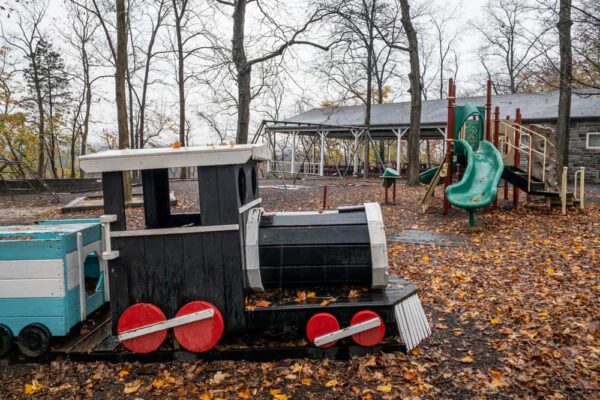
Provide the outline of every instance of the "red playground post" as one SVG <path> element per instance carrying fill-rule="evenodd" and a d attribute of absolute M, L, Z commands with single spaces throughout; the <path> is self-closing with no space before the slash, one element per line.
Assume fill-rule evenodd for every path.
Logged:
<path fill-rule="evenodd" d="M 448 96 L 448 110 L 446 134 L 446 147 L 445 162 L 447 165 L 447 172 L 444 181 L 444 209 L 443 214 L 447 215 L 451 207 L 445 193 L 445 189 L 452 184 L 452 165 L 453 151 L 454 129 L 454 122 L 455 117 L 454 113 L 455 97 L 455 88 L 453 79 L 449 79 Z"/>
<path fill-rule="evenodd" d="M 502 155 L 503 150 L 499 148 L 499 137 L 500 115 L 500 110 L 498 106 L 496 106 L 494 110 L 494 134 L 493 143 L 494 145 L 500 152 Z M 496 209 L 497 207 L 498 199 L 497 201 L 498 196 L 496 196 L 496 198 L 493 204 L 493 208 Z"/>
<path fill-rule="evenodd" d="M 490 142 L 492 141 L 491 134 L 491 108 L 492 106 L 491 101 L 492 103 L 491 96 L 492 98 L 491 90 L 492 86 L 491 85 L 491 80 L 487 80 L 487 88 L 486 95 L 487 93 L 486 102 L 486 118 L 485 133 L 486 131 L 485 140 L 486 140 Z"/>

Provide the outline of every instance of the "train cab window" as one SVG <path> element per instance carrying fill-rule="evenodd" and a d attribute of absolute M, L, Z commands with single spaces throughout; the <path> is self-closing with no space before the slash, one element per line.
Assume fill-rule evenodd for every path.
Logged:
<path fill-rule="evenodd" d="M 94 252 L 87 255 L 84 261 L 84 268 L 85 288 L 87 295 L 91 295 L 98 291 L 98 287 L 101 274 L 100 273 L 100 264 L 98 254 Z"/>
<path fill-rule="evenodd" d="M 239 197 L 241 204 L 245 204 L 246 202 L 246 179 L 245 172 L 243 168 L 240 168 L 238 172 L 238 191 Z"/>

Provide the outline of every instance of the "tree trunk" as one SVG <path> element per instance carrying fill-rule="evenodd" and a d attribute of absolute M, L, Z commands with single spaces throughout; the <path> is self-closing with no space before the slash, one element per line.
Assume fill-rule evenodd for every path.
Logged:
<path fill-rule="evenodd" d="M 238 114 L 236 142 L 239 144 L 244 144 L 248 142 L 249 123 L 250 117 L 251 87 L 251 66 L 248 62 L 246 57 L 244 45 L 244 37 L 245 15 L 247 0 L 237 0 L 234 7 L 233 22 L 232 56 L 237 72 L 238 100 Z"/>
<path fill-rule="evenodd" d="M 83 156 L 88 152 L 86 148 L 89 131 L 89 126 L 90 112 L 92 101 L 92 86 L 89 80 L 89 69 L 86 73 L 86 88 L 85 99 L 86 107 L 83 124 L 83 128 L 80 145 L 81 145 L 80 155 Z M 80 176 L 82 179 L 85 175 L 84 170 L 80 170 Z"/>
<path fill-rule="evenodd" d="M 418 178 L 420 165 L 419 154 L 420 121 L 421 113 L 421 101 L 420 72 L 418 42 L 417 34 L 413 26 L 409 12 L 410 8 L 407 0 L 399 0 L 401 8 L 402 16 L 401 21 L 407 36 L 408 41 L 410 64 L 410 71 L 409 75 L 411 98 L 410 128 L 408 135 L 408 186 L 415 186 L 419 184 Z"/>
<path fill-rule="evenodd" d="M 128 120 L 126 98 L 126 78 L 128 62 L 127 61 L 127 13 L 125 5 L 125 0 L 116 0 L 117 38 L 116 66 L 115 83 L 115 88 L 117 109 L 119 149 L 125 149 L 129 147 Z M 126 201 L 131 200 L 131 186 L 128 172 L 124 172 L 124 177 L 123 177 L 125 197 Z"/>
<path fill-rule="evenodd" d="M 37 175 L 44 179 L 45 173 L 45 154 L 46 150 L 45 141 L 45 112 L 43 106 L 43 96 L 42 98 L 40 83 L 37 71 L 37 66 L 35 62 L 32 62 L 32 66 L 34 79 L 34 83 L 36 95 L 36 101 L 39 115 L 38 126 L 38 152 Z"/>
<path fill-rule="evenodd" d="M 183 2 L 180 9 L 178 11 L 176 0 L 173 0 L 173 4 L 175 13 L 175 18 L 176 30 L 178 67 L 177 69 L 178 77 L 177 77 L 179 101 L 179 141 L 182 146 L 186 146 L 186 116 L 185 93 L 184 58 L 184 52 L 181 28 L 181 21 L 186 10 L 187 2 Z M 184 179 L 187 178 L 187 168 L 180 168 L 180 178 Z"/>
<path fill-rule="evenodd" d="M 572 22 L 571 17 L 571 0 L 561 0 L 560 4 L 558 25 L 559 35 L 560 67 L 560 90 L 558 110 L 557 131 L 557 146 L 558 176 L 561 176 L 562 168 L 568 166 L 569 152 L 569 126 L 570 120 L 571 98 L 572 66 L 572 54 L 571 31 Z"/>

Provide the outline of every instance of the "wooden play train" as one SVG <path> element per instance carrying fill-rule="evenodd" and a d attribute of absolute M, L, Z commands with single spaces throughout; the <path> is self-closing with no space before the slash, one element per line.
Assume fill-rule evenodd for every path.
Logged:
<path fill-rule="evenodd" d="M 268 147 L 259 145 L 237 145 L 163 149 L 113 150 L 80 157 L 80 166 L 86 172 L 103 174 L 104 214 L 98 221 L 75 221 L 68 232 L 81 240 L 79 229 L 96 229 L 94 239 L 103 247 L 93 251 L 97 256 L 102 285 L 110 287 L 104 294 L 103 301 L 109 300 L 113 334 L 125 348 L 134 353 L 150 353 L 162 348 L 171 331 L 174 345 L 191 352 L 205 352 L 214 348 L 224 337 L 236 335 L 305 338 L 314 346 L 325 348 L 349 339 L 362 346 L 375 346 L 386 340 L 401 340 L 409 351 L 430 334 L 430 328 L 413 284 L 388 273 L 386 241 L 381 210 L 376 202 L 334 211 L 266 213 L 261 206 L 257 175 L 257 162 L 270 158 Z M 172 213 L 169 192 L 169 168 L 196 168 L 200 213 Z M 0 332 L 3 341 L 10 342 L 14 333 L 22 353 L 27 354 L 25 327 L 37 326 L 43 336 L 66 334 L 47 327 L 43 319 L 32 318 L 15 325 L 8 316 L 30 312 L 25 306 L 0 298 Z M 127 229 L 123 171 L 141 170 L 145 224 L 143 229 Z M 73 267 L 63 255 L 63 284 L 69 287 L 70 268 L 78 269 L 80 285 L 89 271 L 82 263 L 82 256 L 89 253 L 85 239 L 79 247 L 72 243 L 68 254 L 77 253 Z M 75 289 L 73 305 L 63 307 L 63 312 L 78 314 L 71 322 L 82 321 L 93 307 L 81 308 L 87 298 Z M 307 293 L 331 299 L 324 302 L 290 298 L 289 293 Z M 47 337 L 38 341 L 36 354 L 47 348 Z M 25 256 L 16 250 L 9 257 L 0 251 L 0 259 Z M 34 263 L 29 267 L 32 274 L 38 274 L 42 267 Z M 0 261 L 0 286 L 7 275 Z"/>

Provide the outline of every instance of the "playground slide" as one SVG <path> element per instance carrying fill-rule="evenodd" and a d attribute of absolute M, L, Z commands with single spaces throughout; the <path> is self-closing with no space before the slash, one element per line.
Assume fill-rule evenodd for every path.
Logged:
<path fill-rule="evenodd" d="M 477 151 L 474 151 L 469 143 L 464 140 L 459 140 L 455 142 L 455 154 L 462 155 L 467 159 L 467 165 L 462 180 L 455 184 L 451 185 L 446 188 L 446 195 L 448 200 L 452 205 L 469 211 L 470 224 L 474 226 L 474 216 L 473 211 L 484 207 L 492 203 L 496 197 L 498 184 L 504 167 L 501 155 L 491 142 L 484 140 L 480 142 Z"/>

